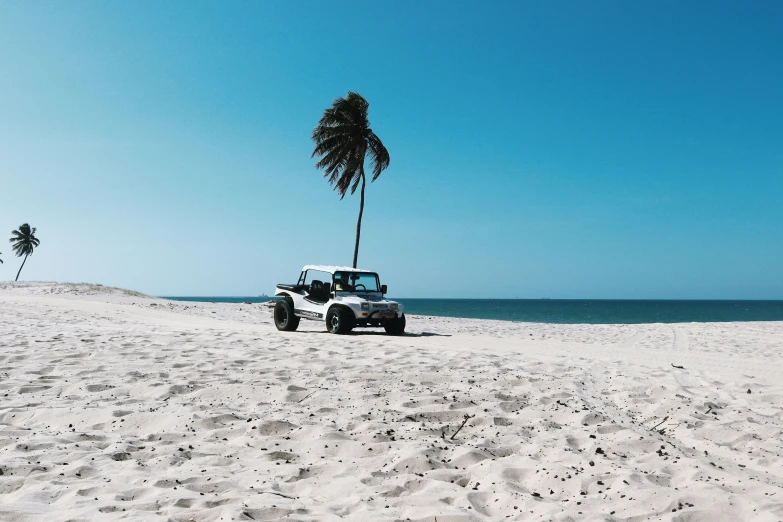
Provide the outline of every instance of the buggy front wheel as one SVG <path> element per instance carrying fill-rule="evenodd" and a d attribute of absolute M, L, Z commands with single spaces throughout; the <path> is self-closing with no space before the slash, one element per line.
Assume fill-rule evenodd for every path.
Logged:
<path fill-rule="evenodd" d="M 398 318 L 391 319 L 384 322 L 384 328 L 387 334 L 392 335 L 399 335 L 403 334 L 405 329 L 406 323 L 405 315 L 403 314 Z"/>
<path fill-rule="evenodd" d="M 352 312 L 341 307 L 333 307 L 327 312 L 326 319 L 326 326 L 329 333 L 338 334 L 345 334 L 351 331 L 353 327 Z"/>

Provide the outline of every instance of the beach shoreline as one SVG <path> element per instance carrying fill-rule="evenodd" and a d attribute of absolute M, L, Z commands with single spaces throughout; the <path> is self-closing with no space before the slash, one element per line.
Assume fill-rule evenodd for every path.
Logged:
<path fill-rule="evenodd" d="M 452 520 L 780 520 L 783 516 L 783 357 L 783 322 L 581 325 L 409 316 L 407 336 L 389 337 L 369 328 L 344 337 L 325 333 L 322 323 L 303 321 L 298 333 L 277 332 L 267 306 L 173 301 L 95 285 L 1 284 L 0 293 L 0 520 L 231 520 Z"/>

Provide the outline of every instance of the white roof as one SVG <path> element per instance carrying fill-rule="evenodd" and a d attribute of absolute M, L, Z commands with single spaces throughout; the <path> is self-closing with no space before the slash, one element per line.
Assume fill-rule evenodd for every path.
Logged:
<path fill-rule="evenodd" d="M 344 271 L 351 272 L 357 272 L 374 273 L 373 271 L 354 268 L 350 267 L 342 266 L 318 265 L 306 265 L 301 271 L 314 270 L 325 272 L 332 274 L 336 272 L 340 272 Z"/>

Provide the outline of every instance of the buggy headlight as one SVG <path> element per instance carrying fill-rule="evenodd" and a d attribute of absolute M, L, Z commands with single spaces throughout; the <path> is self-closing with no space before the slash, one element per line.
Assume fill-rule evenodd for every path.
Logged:
<path fill-rule="evenodd" d="M 390 306 L 391 310 L 395 310 L 395 311 L 399 309 L 399 305 L 396 303 L 391 303 Z"/>
<path fill-rule="evenodd" d="M 364 303 L 361 303 L 361 309 L 364 310 L 369 310 L 370 308 L 370 304 L 366 302 L 362 302 Z"/>

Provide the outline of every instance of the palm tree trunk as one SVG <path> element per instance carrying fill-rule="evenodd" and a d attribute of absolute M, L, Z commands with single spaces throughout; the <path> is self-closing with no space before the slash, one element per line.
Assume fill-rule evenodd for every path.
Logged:
<path fill-rule="evenodd" d="M 365 178 L 363 166 L 361 166 L 360 171 L 362 182 L 360 196 L 360 207 L 357 224 L 356 238 L 354 255 L 353 260 L 353 268 L 357 268 L 358 253 L 360 240 L 361 226 L 364 205 L 365 183 Z"/>
<path fill-rule="evenodd" d="M 18 278 L 24 265 L 29 254 L 26 254 L 22 264 L 17 274 L 15 281 L 18 281 Z M 358 246 L 358 243 L 357 244 Z"/>

